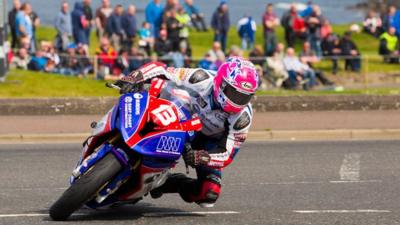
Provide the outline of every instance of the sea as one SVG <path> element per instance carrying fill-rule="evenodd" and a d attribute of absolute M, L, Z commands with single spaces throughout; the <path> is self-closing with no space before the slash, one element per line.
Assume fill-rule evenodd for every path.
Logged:
<path fill-rule="evenodd" d="M 275 5 L 276 13 L 280 16 L 289 8 L 291 3 L 295 2 L 300 9 L 305 7 L 308 0 L 289 1 L 273 0 L 226 0 L 229 6 L 230 12 L 231 23 L 234 24 L 244 15 L 251 16 L 259 23 L 261 23 L 261 18 L 267 4 L 272 3 Z M 361 22 L 365 16 L 364 12 L 353 9 L 356 4 L 363 2 L 363 0 L 314 0 L 312 2 L 321 6 L 323 14 L 334 24 L 339 24 Z M 47 25 L 52 25 L 55 18 L 60 8 L 61 0 L 28 0 L 32 5 L 34 10 L 40 17 L 42 24 Z M 209 24 L 212 14 L 220 3 L 221 0 L 194 0 L 195 3 L 205 15 Z M 139 22 L 144 21 L 144 9 L 150 0 L 111 0 L 112 5 L 120 4 L 126 6 L 133 3 L 137 8 L 138 12 L 137 15 Z M 92 0 L 92 5 L 94 10 L 101 4 L 101 0 Z M 12 0 L 7 0 L 7 8 L 11 8 Z M 71 10 L 76 0 L 67 0 L 71 5 Z M 161 2 L 165 3 L 165 0 Z"/>

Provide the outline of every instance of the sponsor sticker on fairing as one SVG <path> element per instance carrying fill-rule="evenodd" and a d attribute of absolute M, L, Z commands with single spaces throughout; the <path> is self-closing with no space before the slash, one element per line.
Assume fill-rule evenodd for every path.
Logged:
<path fill-rule="evenodd" d="M 135 93 L 134 95 L 135 101 L 135 115 L 140 115 L 141 101 L 141 100 L 143 97 L 143 95 L 139 93 Z"/>
<path fill-rule="evenodd" d="M 124 111 L 125 127 L 128 128 L 132 128 L 132 104 L 133 100 L 132 97 L 128 96 L 126 97 L 125 98 L 125 113 Z"/>
<path fill-rule="evenodd" d="M 243 142 L 245 141 L 247 137 L 247 133 L 235 133 L 234 136 L 234 141 L 237 142 Z"/>

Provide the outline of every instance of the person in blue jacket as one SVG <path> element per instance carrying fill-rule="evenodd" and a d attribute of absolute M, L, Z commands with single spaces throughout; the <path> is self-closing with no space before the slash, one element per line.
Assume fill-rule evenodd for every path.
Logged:
<path fill-rule="evenodd" d="M 85 18 L 84 11 L 84 6 L 82 2 L 76 2 L 74 6 L 74 9 L 71 14 L 72 30 L 74 40 L 76 44 L 79 44 L 88 45 L 89 41 L 85 32 L 86 32 L 86 28 L 89 26 L 88 22 Z"/>
<path fill-rule="evenodd" d="M 257 29 L 256 23 L 252 17 L 250 16 L 245 16 L 239 20 L 237 25 L 237 29 L 240 39 L 241 37 L 242 43 L 242 49 L 244 50 L 251 49 L 254 47 L 255 37 L 256 27 Z"/>
<path fill-rule="evenodd" d="M 164 10 L 164 6 L 162 5 L 160 0 L 152 0 L 147 6 L 145 10 L 146 21 L 147 21 L 151 26 L 152 35 L 156 38 L 160 37 L 159 36 L 159 33 L 163 19 Z"/>

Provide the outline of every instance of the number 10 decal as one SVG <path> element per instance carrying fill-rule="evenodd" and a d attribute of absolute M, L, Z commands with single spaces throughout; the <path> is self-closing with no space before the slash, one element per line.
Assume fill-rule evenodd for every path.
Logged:
<path fill-rule="evenodd" d="M 151 113 L 155 115 L 158 120 L 160 121 L 163 126 L 167 126 L 174 122 L 176 122 L 177 118 L 177 116 L 174 111 L 172 107 L 169 105 L 160 105 L 160 106 L 151 112 Z"/>

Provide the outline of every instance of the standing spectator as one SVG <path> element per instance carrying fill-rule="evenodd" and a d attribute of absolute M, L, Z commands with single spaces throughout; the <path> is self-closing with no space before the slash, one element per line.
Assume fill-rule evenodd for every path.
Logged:
<path fill-rule="evenodd" d="M 375 37 L 379 37 L 379 36 L 382 32 L 382 22 L 381 18 L 377 16 L 375 11 L 371 10 L 370 10 L 367 15 L 367 16 L 363 22 L 363 31 L 366 33 L 371 35 Z"/>
<path fill-rule="evenodd" d="M 120 51 L 121 47 L 122 40 L 124 40 L 126 36 L 122 21 L 123 12 L 124 10 L 122 6 L 123 5 L 117 5 L 114 10 L 114 11 L 109 18 L 107 23 L 106 32 L 110 38 L 111 40 L 112 45 L 116 51 Z"/>
<path fill-rule="evenodd" d="M 167 32 L 166 30 L 161 30 L 160 33 L 159 37 L 155 42 L 155 44 L 154 49 L 158 56 L 164 58 L 169 55 L 172 51 L 173 50 L 171 41 L 168 39 Z"/>
<path fill-rule="evenodd" d="M 188 14 L 190 16 L 192 24 L 198 32 L 199 31 L 207 31 L 207 27 L 205 22 L 204 20 L 204 16 L 195 5 L 194 6 L 193 0 L 185 0 L 184 4 L 183 5 L 184 9 Z"/>
<path fill-rule="evenodd" d="M 321 27 L 321 39 L 323 40 L 327 38 L 333 31 L 333 29 L 328 19 L 325 18 L 323 21 L 323 23 Z"/>
<path fill-rule="evenodd" d="M 150 24 L 147 22 L 143 22 L 142 25 L 141 29 L 140 29 L 138 34 L 139 36 L 139 40 L 138 44 L 140 48 L 144 49 L 147 53 L 148 54 L 150 54 L 151 50 L 153 47 L 154 42 L 154 38 L 151 35 Z"/>
<path fill-rule="evenodd" d="M 21 6 L 20 0 L 14 0 L 13 3 L 13 7 L 11 11 L 9 11 L 8 16 L 8 24 L 10 28 L 11 36 L 12 39 L 11 46 L 12 49 L 16 48 L 18 43 L 17 30 L 18 28 L 16 24 L 16 18 Z"/>
<path fill-rule="evenodd" d="M 388 31 L 390 27 L 396 27 L 395 24 L 395 19 L 397 10 L 396 6 L 393 5 L 389 7 L 387 13 L 383 15 L 381 19 L 382 21 L 382 27 L 383 31 Z"/>
<path fill-rule="evenodd" d="M 316 76 L 323 85 L 333 85 L 333 83 L 326 78 L 324 74 L 321 70 L 317 70 L 314 65 L 320 62 L 320 59 L 315 52 L 311 47 L 311 44 L 308 42 L 304 42 L 303 44 L 303 48 L 300 54 L 300 58 L 301 62 L 306 63 L 310 68 L 314 70 Z"/>
<path fill-rule="evenodd" d="M 99 67 L 97 76 L 99 79 L 110 80 L 117 79 L 111 75 L 115 65 L 115 62 L 117 57 L 117 53 L 112 47 L 108 38 L 104 37 L 100 39 L 100 47 L 96 50 L 96 54 L 98 58 L 98 65 Z"/>
<path fill-rule="evenodd" d="M 31 10 L 31 5 L 29 3 L 25 3 L 21 5 L 21 8 L 16 17 L 16 30 L 17 38 L 19 38 L 20 42 L 25 38 L 27 39 L 25 40 L 29 40 L 29 51 L 32 53 L 36 52 L 35 51 L 35 46 L 33 40 L 33 25 L 30 16 L 32 9 Z M 21 42 L 20 45 L 22 45 Z"/>
<path fill-rule="evenodd" d="M 296 88 L 300 85 L 302 85 L 304 90 L 308 90 L 316 85 L 316 83 L 315 72 L 306 64 L 301 62 L 299 58 L 296 56 L 294 48 L 289 47 L 287 50 L 286 55 L 283 60 L 285 67 L 288 72 L 289 76 L 290 85 L 292 89 Z"/>
<path fill-rule="evenodd" d="M 36 30 L 40 25 L 40 19 L 37 13 L 32 10 L 31 11 L 29 15 L 30 18 L 32 22 L 32 40 L 34 47 L 34 49 L 37 49 L 36 31 Z"/>
<path fill-rule="evenodd" d="M 275 30 L 276 28 L 279 24 L 279 20 L 275 13 L 274 14 L 273 6 L 272 4 L 268 4 L 266 8 L 266 12 L 263 16 L 262 22 L 263 20 L 264 34 L 264 51 L 266 56 L 271 56 L 275 50 L 277 42 L 277 40 Z"/>
<path fill-rule="evenodd" d="M 385 61 L 391 63 L 399 63 L 399 41 L 397 36 L 396 35 L 396 30 L 394 27 L 390 27 L 388 32 L 383 33 L 380 37 L 380 43 L 379 54 L 384 56 Z"/>
<path fill-rule="evenodd" d="M 295 42 L 296 36 L 296 34 L 294 30 L 294 21 L 297 17 L 298 16 L 297 13 L 296 5 L 294 4 L 292 4 L 289 11 L 285 12 L 282 17 L 281 20 L 281 25 L 283 26 L 285 33 L 285 38 L 286 42 L 289 47 L 293 47 Z"/>
<path fill-rule="evenodd" d="M 160 0 L 152 0 L 147 6 L 145 10 L 146 20 L 150 25 L 151 26 L 152 36 L 156 38 L 158 38 L 163 19 L 163 14 L 164 10 L 163 5 L 162 5 Z"/>
<path fill-rule="evenodd" d="M 315 5 L 313 5 L 312 9 L 312 13 L 306 18 L 306 22 L 308 31 L 308 41 L 311 46 L 312 50 L 315 52 L 318 57 L 322 57 L 321 42 L 321 29 L 324 19 L 321 14 L 321 11 L 319 6 Z"/>
<path fill-rule="evenodd" d="M 178 0 L 167 0 L 166 3 L 164 10 L 164 15 L 167 12 L 171 12 L 173 10 L 177 11 L 178 10 L 178 6 L 179 4 Z"/>
<path fill-rule="evenodd" d="M 214 13 L 212 17 L 211 24 L 212 27 L 215 33 L 214 40 L 220 42 L 222 47 L 222 51 L 224 51 L 225 53 L 227 41 L 227 34 L 229 30 L 230 26 L 230 20 L 227 3 L 224 1 L 222 1 L 219 6 Z"/>
<path fill-rule="evenodd" d="M 309 17 L 313 12 L 313 1 L 309 0 L 308 2 L 307 0 L 307 5 L 305 9 L 300 12 L 299 11 L 299 16 L 303 18 Z"/>
<path fill-rule="evenodd" d="M 122 26 L 126 35 L 126 40 L 124 40 L 123 45 L 125 49 L 129 49 L 132 47 L 135 37 L 136 39 L 137 29 L 136 11 L 136 7 L 133 5 L 129 5 L 125 14 L 123 15 L 122 20 Z"/>
<path fill-rule="evenodd" d="M 102 0 L 102 5 L 97 9 L 95 14 L 96 16 L 95 21 L 97 30 L 96 34 L 99 39 L 105 35 L 105 31 L 107 24 L 108 19 L 113 12 L 113 9 L 110 4 L 110 0 Z"/>
<path fill-rule="evenodd" d="M 72 30 L 71 17 L 69 11 L 69 6 L 68 2 L 64 1 L 61 6 L 61 10 L 56 18 L 55 23 L 55 27 L 57 31 L 57 35 L 55 43 L 56 43 L 56 47 L 58 51 L 66 51 L 67 47 L 70 43 L 70 38 L 72 35 Z"/>
<path fill-rule="evenodd" d="M 255 38 L 255 34 L 257 27 L 256 23 L 252 17 L 250 16 L 245 16 L 239 20 L 237 26 L 237 30 L 242 43 L 242 48 L 243 50 L 252 49 L 254 46 Z"/>
<path fill-rule="evenodd" d="M 346 32 L 340 42 L 341 50 L 342 55 L 347 57 L 345 60 L 345 68 L 346 70 L 350 70 L 355 72 L 359 72 L 361 68 L 361 64 L 360 53 L 356 45 L 352 39 L 351 34 L 351 32 Z"/>
<path fill-rule="evenodd" d="M 87 30 L 89 25 L 89 21 L 86 20 L 83 9 L 84 7 L 82 2 L 76 2 L 74 6 L 74 9 L 71 14 L 73 37 L 76 44 L 82 44 L 88 47 L 89 41 L 87 38 L 86 31 Z"/>
<path fill-rule="evenodd" d="M 170 41 L 171 42 L 173 51 L 179 51 L 179 47 L 180 39 L 179 35 L 180 35 L 181 24 L 179 22 L 176 18 L 176 10 L 174 9 L 169 10 L 171 11 L 166 11 L 166 25 L 168 36 L 168 38 Z"/>
<path fill-rule="evenodd" d="M 90 43 L 90 38 L 91 28 L 93 24 L 94 26 L 94 19 L 93 12 L 91 6 L 91 0 L 83 0 L 83 13 L 87 22 L 88 22 L 88 26 L 85 28 L 85 32 L 87 43 L 88 46 Z"/>
<path fill-rule="evenodd" d="M 178 13 L 176 16 L 176 18 L 180 24 L 180 28 L 181 27 L 179 35 L 180 40 L 181 44 L 182 42 L 189 46 L 189 29 L 190 17 L 185 11 L 183 7 L 179 7 L 178 9 Z"/>
<path fill-rule="evenodd" d="M 208 53 L 212 62 L 215 63 L 218 61 L 220 61 L 224 62 L 225 60 L 225 55 L 223 51 L 221 49 L 221 44 L 218 42 L 214 42 L 212 47 L 213 48 L 209 50 Z"/>

